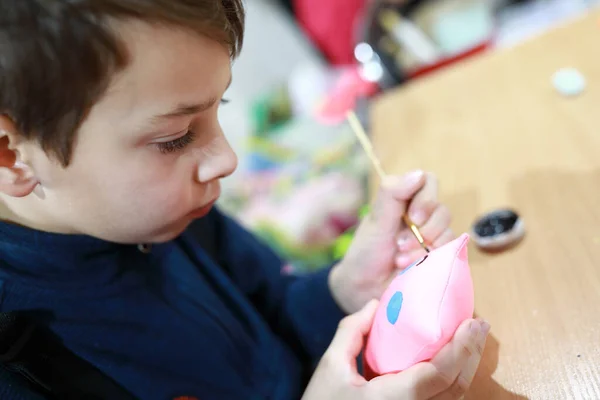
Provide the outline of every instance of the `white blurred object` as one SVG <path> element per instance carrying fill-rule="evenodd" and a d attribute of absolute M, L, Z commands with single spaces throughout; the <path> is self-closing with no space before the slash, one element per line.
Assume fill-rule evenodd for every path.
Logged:
<path fill-rule="evenodd" d="M 288 91 L 291 103 L 293 114 L 298 117 L 307 117 L 313 114 L 316 104 L 324 97 L 335 81 L 335 73 L 330 69 L 319 63 L 311 62 L 305 62 L 292 69 L 288 83 Z"/>
<path fill-rule="evenodd" d="M 270 88 L 288 80 L 291 73 L 297 66 L 309 63 L 317 65 L 324 65 L 318 52 L 300 30 L 291 17 L 279 6 L 270 1 L 262 0 L 254 0 L 245 2 L 247 13 L 243 52 L 233 65 L 234 78 L 231 90 L 245 99 L 253 99 L 265 93 Z"/>
<path fill-rule="evenodd" d="M 552 80 L 555 89 L 562 95 L 566 97 L 576 96 L 582 93 L 586 86 L 586 79 L 576 68 L 564 68 L 559 70 L 553 75 Z"/>
<path fill-rule="evenodd" d="M 320 55 L 281 6 L 269 0 L 254 0 L 245 2 L 247 16 L 243 52 L 233 65 L 233 83 L 224 96 L 232 102 L 220 109 L 219 118 L 224 132 L 239 157 L 240 165 L 237 172 L 230 178 L 223 181 L 224 187 L 235 186 L 237 177 L 242 176 L 247 165 L 247 159 L 245 151 L 246 142 L 251 132 L 250 114 L 251 106 L 256 99 L 273 87 L 287 81 L 295 67 L 300 64 L 317 64 L 322 63 Z"/>
<path fill-rule="evenodd" d="M 432 24 L 432 36 L 444 54 L 448 56 L 452 56 L 469 50 L 487 41 L 493 36 L 495 27 L 495 20 L 492 7 L 484 2 L 476 1 L 472 1 L 454 5 L 444 12 L 439 14 Z"/>
<path fill-rule="evenodd" d="M 537 1 L 508 7 L 498 15 L 498 28 L 495 46 L 499 48 L 513 46 L 523 41 L 535 36 L 543 33 L 559 24 L 582 15 L 600 4 L 599 0 L 539 0 Z"/>

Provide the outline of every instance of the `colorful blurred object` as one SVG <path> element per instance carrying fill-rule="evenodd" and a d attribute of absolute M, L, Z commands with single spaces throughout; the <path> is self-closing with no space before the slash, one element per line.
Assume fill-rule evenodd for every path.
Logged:
<path fill-rule="evenodd" d="M 297 270 L 311 270 L 325 265 L 335 260 L 337 241 L 340 236 L 354 227 L 359 219 L 359 212 L 365 201 L 368 161 L 357 144 L 353 134 L 346 124 L 324 125 L 311 118 L 294 118 L 270 131 L 253 136 L 248 143 L 248 151 L 253 161 L 245 174 L 237 177 L 237 182 L 224 191 L 221 204 L 225 210 L 238 217 L 241 223 L 262 238 Z"/>
<path fill-rule="evenodd" d="M 369 206 L 365 205 L 360 210 L 359 215 L 359 219 L 355 225 L 351 228 L 338 237 L 334 245 L 333 250 L 333 255 L 334 259 L 339 259 L 343 258 L 351 244 L 358 226 L 358 222 L 367 215 L 370 209 Z"/>
<path fill-rule="evenodd" d="M 363 188 L 360 182 L 350 175 L 340 172 L 331 172 L 315 177 L 306 177 L 304 181 L 286 185 L 284 180 L 277 181 L 271 190 L 252 196 L 237 214 L 243 224 L 249 227 L 266 241 L 277 251 L 299 269 L 309 270 L 325 265 L 335 259 L 334 250 L 337 246 L 336 242 L 340 236 L 358 223 L 358 211 L 364 202 Z"/>
<path fill-rule="evenodd" d="M 254 125 L 253 134 L 259 136 L 271 134 L 284 125 L 293 117 L 290 99 L 287 88 L 284 84 L 265 94 L 255 102 L 252 108 L 253 123 Z"/>
<path fill-rule="evenodd" d="M 358 222 L 360 209 L 364 205 L 369 167 L 368 161 L 343 117 L 348 108 L 354 108 L 353 96 L 367 96 L 372 93 L 373 86 L 360 80 L 354 68 L 311 68 L 300 68 L 292 83 L 275 87 L 256 100 L 251 108 L 251 134 L 245 145 L 245 169 L 231 178 L 237 180 L 224 186 L 220 206 L 266 242 L 297 271 L 308 271 L 324 266 L 334 261 L 340 252 L 338 241 L 341 235 L 351 231 Z M 320 83 L 310 91 L 300 90 L 315 79 Z M 322 119 L 318 113 L 324 104 L 327 117 Z"/>

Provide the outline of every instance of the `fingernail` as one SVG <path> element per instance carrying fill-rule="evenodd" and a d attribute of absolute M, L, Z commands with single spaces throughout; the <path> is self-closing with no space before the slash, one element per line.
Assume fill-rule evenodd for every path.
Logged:
<path fill-rule="evenodd" d="M 402 251 L 407 251 L 411 249 L 411 238 L 402 236 L 397 241 L 397 245 L 399 250 Z"/>
<path fill-rule="evenodd" d="M 481 330 L 484 335 L 487 336 L 491 328 L 491 326 L 487 321 L 483 320 L 481 323 Z"/>
<path fill-rule="evenodd" d="M 414 248 L 412 247 L 415 247 L 411 241 L 408 241 L 403 244 L 398 246 L 398 250 L 401 252 L 408 252 Z"/>
<path fill-rule="evenodd" d="M 397 245 L 400 246 L 404 245 L 407 241 L 408 243 L 408 237 L 404 236 L 399 236 L 397 240 Z"/>
<path fill-rule="evenodd" d="M 471 322 L 470 327 L 470 333 L 472 338 L 477 338 L 477 337 L 482 330 L 482 325 L 477 321 L 475 320 Z"/>
<path fill-rule="evenodd" d="M 408 185 L 413 185 L 417 183 L 422 179 L 424 172 L 421 170 L 417 170 L 409 173 L 405 176 L 405 183 Z"/>
<path fill-rule="evenodd" d="M 399 267 L 405 267 L 409 265 L 412 261 L 410 257 L 408 256 L 404 256 L 400 255 L 402 256 L 398 256 L 396 260 Z"/>
<path fill-rule="evenodd" d="M 402 184 L 404 182 L 400 177 L 396 176 L 386 176 L 382 182 L 382 187 L 387 188 L 395 188 Z"/>

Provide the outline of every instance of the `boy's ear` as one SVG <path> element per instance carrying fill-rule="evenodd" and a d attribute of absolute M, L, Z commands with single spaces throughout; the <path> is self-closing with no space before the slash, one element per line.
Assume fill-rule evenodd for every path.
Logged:
<path fill-rule="evenodd" d="M 32 193 L 39 183 L 32 169 L 20 159 L 20 154 L 18 149 L 21 144 L 21 137 L 13 122 L 8 116 L 0 114 L 0 192 L 9 196 L 16 197 L 24 197 Z"/>

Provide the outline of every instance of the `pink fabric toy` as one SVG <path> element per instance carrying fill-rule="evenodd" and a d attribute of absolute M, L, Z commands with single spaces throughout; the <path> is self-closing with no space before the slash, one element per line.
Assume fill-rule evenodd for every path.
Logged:
<path fill-rule="evenodd" d="M 392 282 L 382 297 L 368 338 L 364 354 L 365 378 L 371 379 L 377 376 L 402 371 L 420 362 L 430 360 L 446 344 L 450 341 L 459 325 L 474 315 L 474 298 L 473 285 L 468 262 L 467 247 L 470 235 L 464 234 L 451 242 L 430 252 L 426 258 L 402 271 Z"/>

